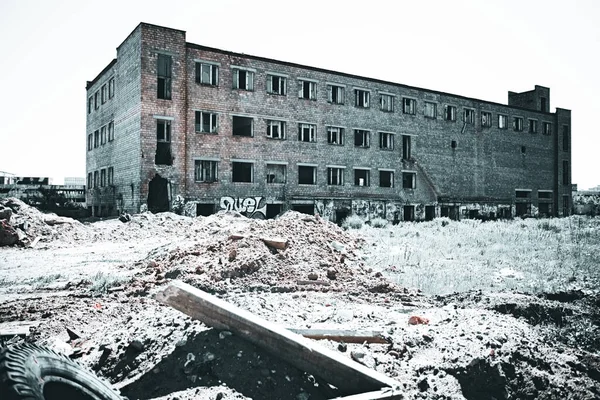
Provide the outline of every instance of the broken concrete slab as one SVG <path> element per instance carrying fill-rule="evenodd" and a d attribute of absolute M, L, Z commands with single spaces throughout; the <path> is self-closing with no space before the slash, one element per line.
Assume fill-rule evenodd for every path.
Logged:
<path fill-rule="evenodd" d="M 325 339 L 339 342 L 350 343 L 375 343 L 386 344 L 390 342 L 383 336 L 382 331 L 357 331 L 330 329 L 289 329 L 290 331 L 311 339 L 319 340 L 323 340 Z"/>

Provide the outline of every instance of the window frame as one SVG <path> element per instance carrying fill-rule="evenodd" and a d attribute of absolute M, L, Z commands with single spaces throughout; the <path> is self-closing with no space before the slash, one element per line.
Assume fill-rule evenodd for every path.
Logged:
<path fill-rule="evenodd" d="M 546 135 L 548 136 L 552 134 L 552 124 L 551 122 L 543 121 L 542 124 L 542 134 Z"/>
<path fill-rule="evenodd" d="M 195 63 L 195 82 L 201 85 L 219 87 L 219 73 L 220 65 L 219 63 L 203 61 L 204 60 L 196 60 Z M 208 81 L 203 80 L 205 76 L 204 72 L 205 68 L 209 68 L 208 77 Z"/>
<path fill-rule="evenodd" d="M 493 124 L 492 121 L 493 116 L 492 112 L 486 111 L 482 111 L 481 110 L 480 115 L 481 126 L 485 128 L 491 128 Z"/>
<path fill-rule="evenodd" d="M 317 185 L 317 166 L 313 164 L 307 164 L 299 163 L 297 164 L 298 172 L 298 185 Z M 299 172 L 301 168 L 311 168 L 313 177 L 312 179 L 312 183 L 310 183 L 300 182 L 301 176 L 303 175 Z"/>
<path fill-rule="evenodd" d="M 536 119 L 528 118 L 528 133 L 532 133 L 533 134 L 538 133 L 538 120 Z"/>
<path fill-rule="evenodd" d="M 326 127 L 327 137 L 327 143 L 331 145 L 342 146 L 344 145 L 345 137 L 344 139 L 345 133 L 345 128 L 343 127 L 335 126 L 331 125 L 327 125 Z M 334 133 L 334 131 L 338 131 L 334 134 L 339 138 L 338 143 L 332 141 L 332 136 Z"/>
<path fill-rule="evenodd" d="M 274 73 L 267 73 L 266 82 L 266 92 L 269 94 L 279 96 L 287 96 L 287 84 L 288 78 L 287 76 Z M 278 81 L 278 86 L 279 90 L 276 91 L 272 88 L 274 87 L 273 83 L 276 78 Z"/>
<path fill-rule="evenodd" d="M 107 83 L 106 83 L 102 85 L 100 90 L 101 92 L 101 104 L 105 104 L 107 102 L 108 98 L 108 90 Z"/>
<path fill-rule="evenodd" d="M 371 185 L 371 179 L 370 175 L 371 169 L 369 168 L 359 167 L 355 167 L 353 168 L 354 174 L 354 186 L 357 187 L 370 187 Z M 361 177 L 356 174 L 360 171 L 366 172 L 365 173 L 365 175 L 363 179 L 365 179 L 363 186 L 362 184 L 361 186 L 360 181 Z"/>
<path fill-rule="evenodd" d="M 198 183 L 215 183 L 219 181 L 218 177 L 219 167 L 219 159 L 203 158 L 195 158 L 194 161 L 194 181 Z M 208 175 L 204 172 L 208 170 Z M 209 168 L 205 168 L 206 165 Z"/>
<path fill-rule="evenodd" d="M 388 188 L 394 188 L 394 179 L 395 171 L 390 169 L 379 169 L 379 187 Z M 382 174 L 386 173 L 384 174 L 390 174 L 389 179 L 390 184 L 391 185 L 387 186 L 382 185 Z"/>
<path fill-rule="evenodd" d="M 254 183 L 255 181 L 254 165 L 254 161 L 248 160 L 238 160 L 232 159 L 231 162 L 231 182 L 234 183 Z M 250 180 L 234 180 L 235 172 L 235 168 L 236 164 L 239 164 L 250 165 Z"/>
<path fill-rule="evenodd" d="M 232 136 L 241 137 L 254 137 L 254 118 L 250 116 L 242 115 L 232 115 L 231 124 L 232 122 Z M 238 118 L 242 118 L 245 119 L 250 120 L 250 135 L 246 135 L 236 134 L 234 128 L 234 124 L 235 126 L 234 120 Z"/>
<path fill-rule="evenodd" d="M 370 108 L 370 91 L 366 89 L 358 88 L 354 88 L 355 99 L 354 106 L 358 108 Z"/>
<path fill-rule="evenodd" d="M 266 137 L 275 140 L 285 140 L 287 135 L 287 125 L 286 121 L 282 120 L 267 119 L 266 124 L 267 128 Z M 278 129 L 278 135 L 276 138 L 273 134 L 273 128 L 275 125 Z"/>
<path fill-rule="evenodd" d="M 402 108 L 403 114 L 412 115 L 416 115 L 417 103 L 416 99 L 415 98 L 407 97 L 403 97 L 402 100 Z"/>
<path fill-rule="evenodd" d="M 403 170 L 402 173 L 402 189 L 406 189 L 415 190 L 416 188 L 416 175 L 417 175 L 416 171 L 407 171 Z M 407 181 L 406 177 L 410 177 L 409 176 L 411 177 L 410 183 L 412 184 L 408 185 L 407 186 Z"/>
<path fill-rule="evenodd" d="M 286 184 L 287 182 L 287 163 L 285 162 L 278 162 L 268 161 L 265 163 L 266 175 L 266 183 L 269 184 Z M 282 172 L 283 180 L 282 182 L 278 182 L 274 180 L 272 181 L 269 180 L 269 176 L 272 175 L 276 177 L 278 175 L 275 173 L 270 173 L 273 168 L 275 168 L 276 167 L 281 168 Z"/>
<path fill-rule="evenodd" d="M 444 120 L 447 121 L 456 122 L 457 118 L 456 119 L 457 113 L 457 106 L 447 104 L 444 108 Z M 450 109 L 450 117 L 452 118 L 448 118 L 448 112 Z"/>
<path fill-rule="evenodd" d="M 115 91 L 115 84 L 114 86 L 115 78 L 113 77 L 111 77 L 108 82 L 108 98 L 111 99 L 114 97 Z"/>
<path fill-rule="evenodd" d="M 341 166 L 327 165 L 327 186 L 344 186 L 345 167 Z"/>
<path fill-rule="evenodd" d="M 316 124 L 301 122 L 298 125 L 298 141 L 308 143 L 316 143 L 317 139 L 316 140 L 317 128 Z M 308 140 L 305 140 L 305 136 L 307 132 L 305 132 L 306 128 L 308 131 Z"/>
<path fill-rule="evenodd" d="M 508 115 L 504 114 L 498 114 L 497 122 L 498 124 L 498 129 L 502 129 L 504 130 L 508 129 Z M 504 120 L 504 123 L 501 123 L 502 120 Z"/>
<path fill-rule="evenodd" d="M 395 138 L 394 139 L 395 133 L 392 132 L 380 131 L 379 132 L 379 147 L 381 150 L 392 151 L 394 150 Z"/>
<path fill-rule="evenodd" d="M 310 79 L 302 78 L 298 78 L 299 87 L 298 92 L 298 98 L 307 100 L 311 100 L 313 101 L 317 100 L 317 81 Z M 308 91 L 309 92 L 305 93 L 307 83 Z"/>
<path fill-rule="evenodd" d="M 355 128 L 354 130 L 353 128 L 354 143 L 354 147 L 369 149 L 370 147 L 371 140 L 370 142 L 371 131 L 370 130 Z M 357 144 L 357 134 L 362 136 L 362 141 L 361 139 L 362 144 Z"/>
<path fill-rule="evenodd" d="M 327 83 L 328 103 L 332 104 L 343 105 L 345 104 L 345 91 L 346 87 L 343 85 L 332 83 Z M 335 88 L 336 96 L 333 95 Z"/>
<path fill-rule="evenodd" d="M 513 116 L 512 127 L 513 125 L 513 130 L 516 132 L 522 132 L 523 130 L 523 121 L 524 123 L 523 117 Z"/>
<path fill-rule="evenodd" d="M 232 66 L 232 89 L 245 91 L 254 92 L 255 70 L 247 68 L 235 66 Z M 242 71 L 244 75 L 244 87 L 242 87 L 241 82 L 241 76 Z"/>
<path fill-rule="evenodd" d="M 172 100 L 172 85 L 173 63 L 172 56 L 166 54 L 158 53 L 157 60 L 157 71 L 156 75 L 157 79 L 157 99 L 168 100 Z M 161 67 L 161 61 L 165 63 L 165 65 Z M 162 68 L 165 71 L 161 71 Z"/>
<path fill-rule="evenodd" d="M 475 110 L 476 109 L 464 107 L 466 108 L 463 108 L 463 122 L 467 124 L 473 125 L 475 122 Z"/>
<path fill-rule="evenodd" d="M 110 142 L 114 141 L 114 121 L 110 121 L 107 126 L 108 136 L 108 142 Z"/>
<path fill-rule="evenodd" d="M 402 160 L 407 161 L 411 160 L 412 158 L 412 136 L 410 135 L 402 135 Z"/>
<path fill-rule="evenodd" d="M 194 110 L 194 117 L 195 121 L 194 123 L 195 133 L 199 133 L 218 134 L 219 122 L 219 114 L 215 112 L 198 110 Z M 204 121 L 205 115 L 208 115 L 209 121 L 209 131 L 204 130 L 205 125 Z"/>
<path fill-rule="evenodd" d="M 437 104 L 436 102 L 428 101 L 424 101 L 424 105 L 423 112 L 424 117 L 430 119 L 437 119 Z M 429 107 L 431 109 L 432 113 L 428 113 L 428 109 L 428 105 L 432 107 Z"/>
<path fill-rule="evenodd" d="M 380 96 L 380 110 L 384 112 L 388 112 L 393 113 L 395 108 L 395 95 L 390 93 L 383 92 L 379 92 Z"/>

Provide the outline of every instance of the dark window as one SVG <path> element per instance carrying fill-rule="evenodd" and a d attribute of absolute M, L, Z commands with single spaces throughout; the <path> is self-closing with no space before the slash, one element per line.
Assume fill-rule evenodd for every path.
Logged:
<path fill-rule="evenodd" d="M 402 173 L 403 183 L 403 189 L 415 189 L 416 187 L 416 173 L 408 172 L 404 172 Z"/>
<path fill-rule="evenodd" d="M 546 112 L 547 112 L 547 99 L 545 97 L 541 97 L 540 100 L 540 107 L 541 111 Z"/>
<path fill-rule="evenodd" d="M 551 127 L 552 126 L 551 123 L 547 122 L 543 122 L 543 134 L 546 135 L 551 135 L 552 132 L 550 131 L 552 130 Z"/>
<path fill-rule="evenodd" d="M 331 127 L 327 127 L 327 139 L 329 144 L 339 145 L 343 145 L 344 141 L 344 129 L 345 128 L 329 126 Z"/>
<path fill-rule="evenodd" d="M 379 171 L 380 188 L 381 187 L 393 187 L 393 178 L 394 174 L 393 171 Z"/>
<path fill-rule="evenodd" d="M 357 186 L 370 186 L 370 170 L 366 169 L 354 169 L 354 184 Z"/>
<path fill-rule="evenodd" d="M 113 167 L 109 167 L 108 170 L 108 174 L 107 181 L 108 185 L 112 185 L 114 182 L 114 169 Z"/>
<path fill-rule="evenodd" d="M 99 107 L 99 93 L 97 90 L 94 95 L 94 109 L 98 109 Z"/>
<path fill-rule="evenodd" d="M 211 203 L 197 203 L 196 208 L 196 212 L 197 216 L 209 216 L 213 214 L 214 214 L 215 209 L 215 205 Z"/>
<path fill-rule="evenodd" d="M 425 105 L 424 112 L 424 117 L 429 118 L 433 119 L 437 118 L 437 104 L 435 103 L 429 102 L 425 102 L 424 107 Z"/>
<path fill-rule="evenodd" d="M 233 69 L 233 88 L 238 89 L 250 91 L 254 91 L 254 72 L 246 70 L 238 69 Z"/>
<path fill-rule="evenodd" d="M 335 104 L 344 104 L 344 100 L 345 88 L 341 86 L 332 85 L 328 85 L 328 102 Z"/>
<path fill-rule="evenodd" d="M 92 110 L 93 106 L 93 96 L 90 96 L 88 100 L 88 114 L 90 114 Z"/>
<path fill-rule="evenodd" d="M 109 99 L 112 99 L 114 96 L 114 89 L 115 91 L 114 82 L 114 77 L 110 79 L 108 83 L 108 95 Z"/>
<path fill-rule="evenodd" d="M 414 221 L 415 219 L 415 206 L 403 206 L 404 221 Z"/>
<path fill-rule="evenodd" d="M 430 221 L 434 219 L 435 217 L 435 207 L 433 206 L 425 206 L 425 219 L 426 221 Z"/>
<path fill-rule="evenodd" d="M 304 142 L 316 142 L 316 125 L 312 124 L 308 124 L 302 123 L 299 126 L 298 136 L 298 140 Z"/>
<path fill-rule="evenodd" d="M 232 162 L 232 182 L 244 182 L 249 183 L 253 182 L 253 163 L 247 162 Z"/>
<path fill-rule="evenodd" d="M 285 121 L 267 120 L 267 137 L 274 139 L 285 139 L 286 131 L 286 125 Z"/>
<path fill-rule="evenodd" d="M 103 105 L 107 100 L 108 96 L 107 86 L 105 83 L 101 88 L 101 101 Z"/>
<path fill-rule="evenodd" d="M 308 184 L 312 185 L 316 184 L 316 167 L 312 166 L 298 166 L 298 183 L 301 184 Z"/>
<path fill-rule="evenodd" d="M 91 151 L 93 147 L 93 137 L 94 135 L 90 133 L 88 136 L 88 151 Z"/>
<path fill-rule="evenodd" d="M 282 95 L 286 95 L 287 93 L 286 86 L 287 88 L 287 78 L 281 76 L 271 75 L 267 75 L 267 92 L 271 94 Z"/>
<path fill-rule="evenodd" d="M 563 179 L 563 185 L 567 185 L 570 183 L 569 174 L 569 162 L 565 160 L 564 162 L 563 160 L 563 169 L 562 173 Z"/>
<path fill-rule="evenodd" d="M 563 125 L 563 132 L 562 143 L 563 151 L 569 151 L 570 145 L 569 130 L 569 126 L 567 125 Z"/>
<path fill-rule="evenodd" d="M 233 128 L 231 133 L 235 136 L 239 136 L 252 137 L 253 135 L 253 119 L 249 117 L 233 116 L 232 121 Z"/>
<path fill-rule="evenodd" d="M 566 216 L 570 215 L 571 213 L 569 202 L 569 197 L 568 195 L 564 195 L 562 196 L 563 200 L 563 215 Z"/>
<path fill-rule="evenodd" d="M 553 193 L 549 191 L 538 191 L 538 198 L 541 199 L 552 199 L 552 195 Z"/>
<path fill-rule="evenodd" d="M 155 157 L 155 164 L 160 165 L 172 165 L 171 144 L 171 120 L 163 120 L 157 119 L 157 147 Z"/>
<path fill-rule="evenodd" d="M 363 130 L 358 129 L 354 130 L 354 145 L 357 147 L 361 147 L 368 148 L 370 145 L 370 132 L 366 130 Z"/>
<path fill-rule="evenodd" d="M 513 120 L 513 130 L 516 131 L 522 131 L 523 129 L 523 118 L 519 117 L 514 117 Z"/>
<path fill-rule="evenodd" d="M 507 122 L 508 118 L 506 115 L 498 114 L 498 128 L 501 129 L 507 129 Z"/>
<path fill-rule="evenodd" d="M 522 155 L 526 154 L 526 146 L 521 146 L 521 154 L 524 154 Z"/>
<path fill-rule="evenodd" d="M 457 141 L 456 140 L 452 140 L 451 143 L 451 147 L 452 149 L 456 149 L 457 145 Z"/>
<path fill-rule="evenodd" d="M 157 97 L 160 99 L 165 99 L 170 100 L 172 96 L 171 97 L 172 75 L 172 57 L 167 55 L 159 54 L 157 62 Z"/>
<path fill-rule="evenodd" d="M 474 124 L 475 118 L 475 110 L 471 109 L 464 109 L 463 118 L 464 122 L 468 124 Z"/>
<path fill-rule="evenodd" d="M 94 178 L 93 187 L 95 188 L 99 187 L 99 173 L 98 171 L 94 171 Z"/>
<path fill-rule="evenodd" d="M 268 162 L 266 166 L 267 170 L 267 175 L 266 177 L 267 183 L 286 183 L 286 164 L 268 164 Z"/>
<path fill-rule="evenodd" d="M 379 132 L 379 144 L 381 149 L 389 150 L 393 150 L 394 148 L 394 134 L 386 132 Z"/>
<path fill-rule="evenodd" d="M 195 114 L 195 131 L 205 133 L 217 133 L 217 114 L 215 113 L 196 111 Z"/>
<path fill-rule="evenodd" d="M 403 160 L 410 160 L 411 158 L 411 136 L 405 135 L 403 135 L 402 138 L 403 140 L 402 157 Z"/>
<path fill-rule="evenodd" d="M 104 145 L 107 141 L 107 128 L 106 126 L 102 126 L 100 132 L 101 130 L 100 137 L 101 145 Z"/>
<path fill-rule="evenodd" d="M 195 181 L 200 182 L 216 182 L 218 179 L 217 171 L 218 166 L 218 162 L 213 160 L 195 160 Z"/>
<path fill-rule="evenodd" d="M 447 105 L 445 108 L 445 120 L 451 121 L 455 121 L 456 119 L 456 108 L 455 106 Z"/>
<path fill-rule="evenodd" d="M 516 190 L 515 193 L 515 197 L 518 199 L 529 199 L 531 194 L 531 191 L 525 190 Z"/>
<path fill-rule="evenodd" d="M 100 174 L 100 185 L 101 187 L 105 187 L 106 185 L 106 169 L 101 169 Z"/>
<path fill-rule="evenodd" d="M 537 133 L 537 126 L 538 122 L 539 121 L 530 119 L 528 120 L 529 126 L 529 133 Z"/>
<path fill-rule="evenodd" d="M 108 125 L 108 141 L 113 141 L 114 139 L 114 121 L 110 121 Z"/>
<path fill-rule="evenodd" d="M 99 130 L 96 130 L 94 133 L 94 148 L 97 148 L 99 146 L 100 142 L 100 134 Z"/>
<path fill-rule="evenodd" d="M 316 100 L 316 94 L 317 86 L 316 82 L 301 80 L 299 82 L 299 98 L 309 99 L 314 100 Z"/>
<path fill-rule="evenodd" d="M 481 123 L 482 127 L 491 127 L 492 125 L 492 113 L 483 111 L 481 113 Z"/>
<path fill-rule="evenodd" d="M 208 85 L 217 86 L 218 84 L 218 66 L 216 65 L 205 63 L 199 63 L 195 63 L 196 83 L 199 83 Z"/>
<path fill-rule="evenodd" d="M 394 97 L 393 95 L 385 94 L 381 94 L 380 97 L 380 107 L 382 111 L 389 112 L 393 112 L 394 110 Z"/>
<path fill-rule="evenodd" d="M 327 184 L 330 185 L 343 185 L 344 168 L 329 167 L 327 170 L 328 177 Z"/>
<path fill-rule="evenodd" d="M 403 113 L 405 114 L 409 114 L 414 115 L 416 112 L 416 100 L 408 98 L 403 98 Z"/>
<path fill-rule="evenodd" d="M 90 172 L 87 177 L 87 189 L 92 189 L 93 187 L 93 182 L 92 173 Z"/>
<path fill-rule="evenodd" d="M 370 93 L 370 92 L 365 90 L 355 89 L 355 106 L 358 107 L 367 108 L 369 107 Z"/>

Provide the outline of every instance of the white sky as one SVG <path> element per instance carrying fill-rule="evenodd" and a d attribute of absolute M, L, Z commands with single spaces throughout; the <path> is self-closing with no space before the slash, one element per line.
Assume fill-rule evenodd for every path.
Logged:
<path fill-rule="evenodd" d="M 506 104 L 508 91 L 528 91 L 537 84 L 551 88 L 551 112 L 556 106 L 572 110 L 573 182 L 583 189 L 600 184 L 598 111 L 600 90 L 600 1 L 514 0 L 342 1 L 310 0 L 296 1 L 173 0 L 165 1 L 0 0 L 0 115 L 3 127 L 0 131 L 0 170 L 23 176 L 51 176 L 57 184 L 66 176 L 85 176 L 86 80 L 92 80 L 116 55 L 116 48 L 141 21 L 187 31 L 188 42 L 437 90 Z"/>

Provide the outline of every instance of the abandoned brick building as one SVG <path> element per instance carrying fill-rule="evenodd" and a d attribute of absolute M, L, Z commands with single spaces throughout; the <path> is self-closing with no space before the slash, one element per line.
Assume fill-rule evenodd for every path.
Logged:
<path fill-rule="evenodd" d="M 559 108 L 550 113 L 550 88 L 536 86 L 532 91 L 508 94 L 508 105 L 254 56 L 230 52 L 186 42 L 185 31 L 141 23 L 117 49 L 117 55 L 87 87 L 87 203 L 95 215 L 113 215 L 121 211 L 138 212 L 146 207 L 156 212 L 182 206 L 187 215 L 207 215 L 222 209 L 233 209 L 254 217 L 270 217 L 289 209 L 319 214 L 336 222 L 352 213 L 368 218 L 379 216 L 392 220 L 425 220 L 440 216 L 454 218 L 487 218 L 542 214 L 556 216 L 570 214 L 571 199 L 571 111 Z"/>

